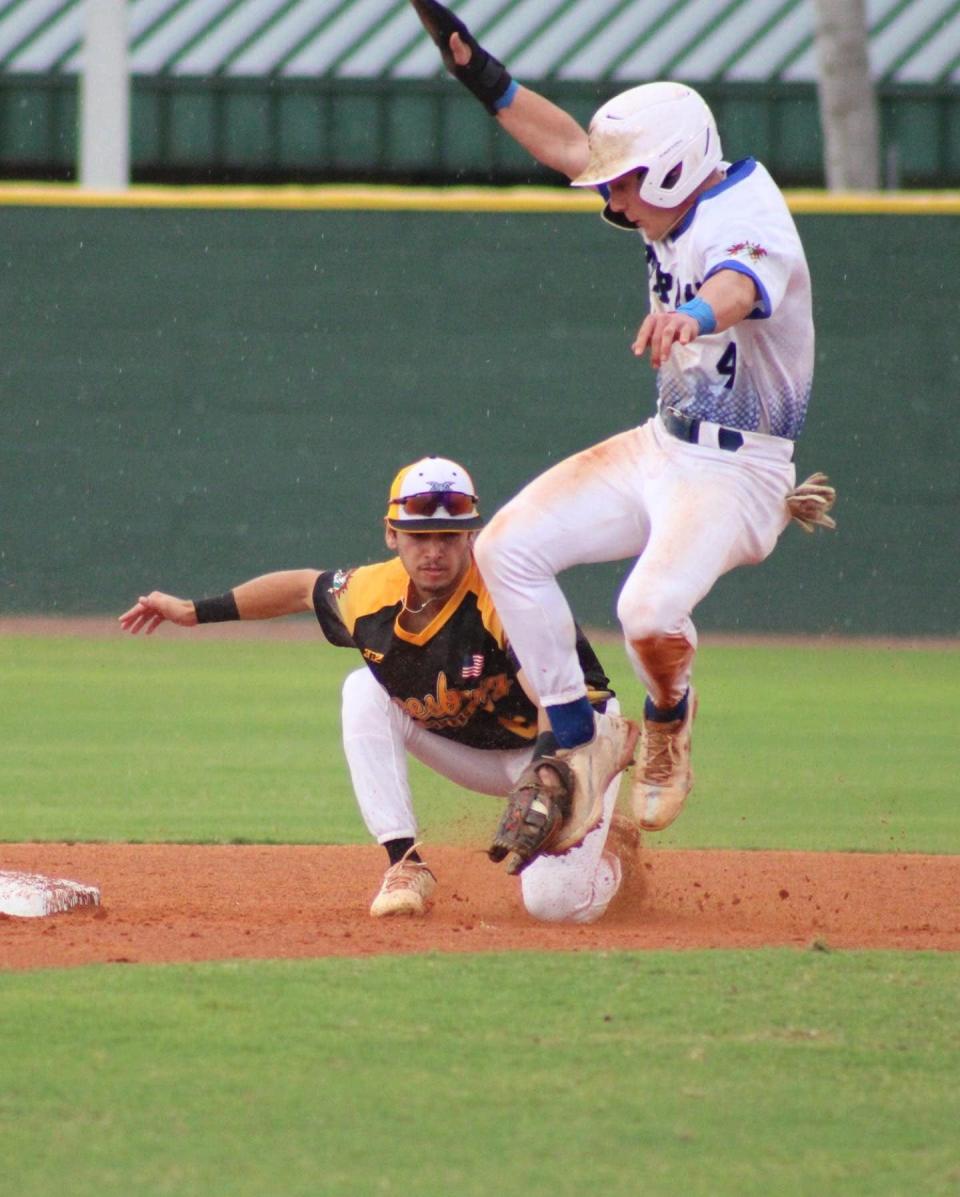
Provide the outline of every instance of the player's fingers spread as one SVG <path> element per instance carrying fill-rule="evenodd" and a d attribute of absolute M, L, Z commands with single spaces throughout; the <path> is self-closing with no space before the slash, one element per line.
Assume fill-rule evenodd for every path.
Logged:
<path fill-rule="evenodd" d="M 651 363 L 654 368 L 659 368 L 669 355 L 669 346 L 668 327 L 662 323 L 651 339 Z"/>
<path fill-rule="evenodd" d="M 653 325 L 652 318 L 648 316 L 645 318 L 638 331 L 631 347 L 633 352 L 637 356 L 641 356 L 646 349 L 650 341 L 650 336 Z"/>
<path fill-rule="evenodd" d="M 657 340 L 655 332 L 652 329 L 648 334 L 645 340 L 645 348 L 649 351 L 650 363 L 655 369 L 657 365 Z"/>
<path fill-rule="evenodd" d="M 677 323 L 676 321 L 670 321 L 664 328 L 660 351 L 660 356 L 662 363 L 670 359 L 673 345 L 677 343 L 685 344 L 690 338 L 684 335 L 686 328 L 686 322 Z"/>

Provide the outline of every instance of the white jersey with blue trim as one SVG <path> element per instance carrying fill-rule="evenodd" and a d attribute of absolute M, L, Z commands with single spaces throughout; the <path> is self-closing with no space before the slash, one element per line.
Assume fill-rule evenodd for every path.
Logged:
<path fill-rule="evenodd" d="M 687 346 L 675 344 L 658 377 L 659 405 L 726 426 L 795 440 L 802 430 L 811 391 L 814 361 L 814 334 L 809 270 L 797 230 L 782 194 L 763 165 L 749 158 L 728 167 L 724 181 L 703 193 L 681 222 L 664 240 L 646 243 L 652 312 L 669 312 L 694 297 L 705 280 L 721 270 L 732 269 L 752 277 L 760 299 L 750 316 L 726 331 L 700 336 Z"/>

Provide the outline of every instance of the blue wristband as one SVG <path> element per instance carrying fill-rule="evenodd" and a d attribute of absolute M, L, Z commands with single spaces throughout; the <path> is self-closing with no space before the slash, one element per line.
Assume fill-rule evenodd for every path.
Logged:
<path fill-rule="evenodd" d="M 710 304 L 698 296 L 677 307 L 677 312 L 692 316 L 697 321 L 699 328 L 699 335 L 706 335 L 712 333 L 716 328 L 716 319 L 715 314 Z"/>
<path fill-rule="evenodd" d="M 493 102 L 493 107 L 496 113 L 510 106 L 514 99 L 518 90 L 519 86 L 515 80 L 511 80 L 510 84 L 502 96 Z"/>

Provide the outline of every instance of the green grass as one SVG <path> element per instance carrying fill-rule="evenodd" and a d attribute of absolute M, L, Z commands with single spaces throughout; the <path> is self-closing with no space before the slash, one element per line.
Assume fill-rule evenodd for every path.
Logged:
<path fill-rule="evenodd" d="M 696 674 L 704 702 L 696 733 L 697 788 L 683 819 L 676 824 L 676 843 L 710 846 L 960 852 L 960 816 L 952 799 L 958 762 L 957 713 L 960 708 L 960 652 L 861 647 L 734 647 L 706 648 Z"/>
<path fill-rule="evenodd" d="M 956 1014 L 960 959 L 956 954 L 777 951 L 443 956 L 0 972 L 0 1193 L 14 1197 L 155 1197 L 366 1197 L 373 1194 L 658 1197 L 893 1197 L 960 1193 L 960 1036 Z M 358 659 L 323 644 L 0 638 L 0 840 L 57 839 L 364 842 L 339 744 L 339 686 Z M 708 646 L 698 656 L 697 786 L 685 815 L 659 841 L 679 845 L 960 852 L 960 811 L 954 799 L 960 654 L 908 649 Z M 497 808 L 413 766 L 418 808 L 429 838 L 486 837 Z M 642 696 L 616 645 L 602 649 L 627 712 L 639 712 Z"/>
<path fill-rule="evenodd" d="M 27 1196 L 61 1190 L 73 1197 L 150 1194 L 212 1195 L 420 1193 L 427 1197 L 503 1194 L 744 1194 L 954 1194 L 960 1181 L 957 992 L 960 962 L 956 956 L 773 952 L 755 953 L 435 957 L 109 969 L 1 976 L 0 1152 L 6 1191 Z"/>
<path fill-rule="evenodd" d="M 309 842 L 361 842 L 367 837 L 353 800 L 338 736 L 341 679 L 360 662 L 355 654 L 317 643 L 207 642 L 196 639 L 110 640 L 7 638 L 0 641 L 0 840 L 59 839 Z M 956 768 L 956 714 L 960 701 L 960 652 L 866 647 L 706 647 L 698 655 L 696 678 L 702 701 L 694 738 L 697 784 L 686 813 L 659 841 L 663 845 L 960 852 L 960 819 L 954 799 Z M 491 800 L 468 794 L 413 764 L 417 805 L 425 833 L 434 839 L 485 836 L 498 809 Z M 616 643 L 601 650 L 628 713 L 639 713 L 643 696 Z"/>

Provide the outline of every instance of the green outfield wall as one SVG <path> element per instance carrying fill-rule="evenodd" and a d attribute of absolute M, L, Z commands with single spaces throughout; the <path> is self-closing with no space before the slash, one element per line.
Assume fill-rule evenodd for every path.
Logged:
<path fill-rule="evenodd" d="M 2 280 L 0 614 L 117 612 L 154 586 L 194 596 L 276 568 L 361 564 L 383 554 L 380 526 L 385 488 L 398 466 L 429 451 L 463 459 L 474 473 L 488 513 L 553 460 L 648 417 L 654 405 L 653 373 L 629 354 L 630 337 L 646 309 L 641 248 L 583 209 L 495 211 L 347 210 L 288 207 L 76 206 L 48 197 L 41 203 L 9 202 L 0 203 Z M 724 577 L 697 613 L 702 630 L 953 635 L 958 633 L 958 482 L 960 355 L 955 329 L 959 300 L 960 213 L 948 207 L 930 215 L 914 205 L 897 214 L 798 212 L 814 278 L 818 340 L 816 390 L 798 456 L 800 473 L 825 469 L 839 486 L 838 532 L 810 537 L 791 527 L 768 563 Z M 611 624 L 620 566 L 573 570 L 567 579 L 577 613 L 586 623 Z"/>
<path fill-rule="evenodd" d="M 426 79 L 377 79 L 343 76 L 311 78 L 151 75 L 135 74 L 131 81 L 130 140 L 131 170 L 136 181 L 318 181 L 351 180 L 515 183 L 551 181 L 552 176 L 500 130 L 471 96 L 445 76 Z M 703 82 L 697 85 L 714 112 L 730 160 L 749 154 L 760 156 L 783 185 L 818 188 L 824 184 L 822 131 L 814 83 Z M 877 86 L 880 149 L 887 186 L 951 188 L 960 184 L 960 88 L 948 84 L 879 82 Z M 0 71 L 0 174 L 5 178 L 75 179 L 78 123 L 77 76 L 67 73 L 25 74 Z M 596 108 L 627 83 L 589 82 L 553 78 L 531 81 L 537 89 L 586 125 Z"/>

